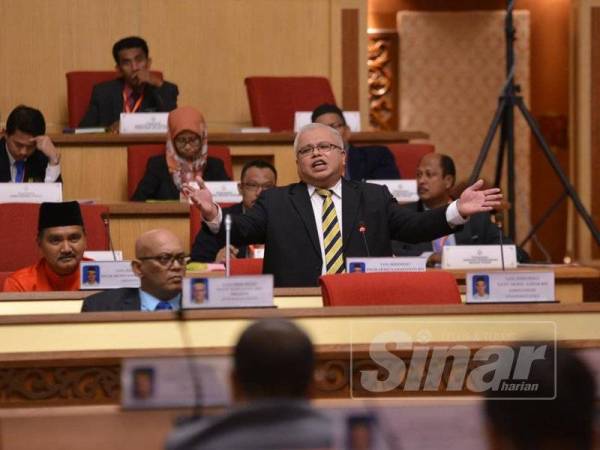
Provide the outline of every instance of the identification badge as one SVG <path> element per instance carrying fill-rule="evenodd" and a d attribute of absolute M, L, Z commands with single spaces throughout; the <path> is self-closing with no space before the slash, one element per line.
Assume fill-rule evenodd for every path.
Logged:
<path fill-rule="evenodd" d="M 553 271 L 537 271 L 533 272 L 517 271 L 504 271 L 483 273 L 473 272 L 467 273 L 466 282 L 467 294 L 466 303 L 487 303 L 544 302 L 555 301 L 555 277 Z"/>
<path fill-rule="evenodd" d="M 427 258 L 419 257 L 405 257 L 383 258 L 368 257 L 366 258 L 358 258 L 352 257 L 350 258 L 346 258 L 346 269 L 348 273 L 365 272 L 421 272 L 426 270 L 426 266 Z"/>
<path fill-rule="evenodd" d="M 80 265 L 80 290 L 93 290 L 127 288 L 140 288 L 140 279 L 133 273 L 130 261 L 82 261 Z"/>
<path fill-rule="evenodd" d="M 183 282 L 182 305 L 184 309 L 221 308 L 240 308 L 273 307 L 274 303 L 273 296 L 273 275 L 261 275 L 224 277 L 206 277 L 184 278 Z"/>

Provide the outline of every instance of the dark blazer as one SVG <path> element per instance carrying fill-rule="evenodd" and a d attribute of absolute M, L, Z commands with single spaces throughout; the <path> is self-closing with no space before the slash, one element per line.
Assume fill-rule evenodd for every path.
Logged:
<path fill-rule="evenodd" d="M 124 86 L 124 81 L 121 77 L 117 79 L 100 83 L 94 86 L 87 112 L 79 123 L 79 127 L 93 127 L 102 126 L 107 127 L 119 120 L 121 111 L 123 113 L 123 101 L 122 94 Z M 139 112 L 167 112 L 171 111 L 177 107 L 178 87 L 174 84 L 164 81 L 163 85 L 159 87 L 150 85 L 146 85 L 144 92 L 144 97 Z"/>
<path fill-rule="evenodd" d="M 235 407 L 225 415 L 194 420 L 179 425 L 168 436 L 165 448 L 169 450 L 191 450 L 195 449 L 212 450 L 271 450 L 294 449 L 318 449 L 333 448 L 333 436 L 331 419 L 311 407 L 308 402 L 290 399 L 274 399 L 254 401 L 246 405 Z"/>
<path fill-rule="evenodd" d="M 94 294 L 85 298 L 82 307 L 82 312 L 118 311 L 141 311 L 141 301 L 139 295 L 139 289 L 135 288 L 118 288 L 120 289 L 108 290 Z"/>
<path fill-rule="evenodd" d="M 500 233 L 498 227 L 490 221 L 490 213 L 479 213 L 470 217 L 469 221 L 460 229 L 454 232 L 455 240 L 457 245 L 499 245 Z M 425 252 L 429 252 L 433 251 L 433 246 L 431 240 L 417 243 L 395 242 L 393 244 L 394 254 L 398 256 L 417 256 Z M 425 209 L 420 201 L 403 205 L 404 208 L 417 212 L 421 212 Z M 529 259 L 528 254 L 517 246 L 517 257 L 519 262 L 524 262 Z M 514 244 L 509 237 L 504 237 L 502 242 L 506 245 Z"/>
<path fill-rule="evenodd" d="M 348 173 L 351 180 L 361 181 L 375 179 L 400 179 L 401 176 L 395 162 L 394 156 L 388 148 L 383 146 L 375 146 L 357 147 L 350 145 L 348 149 L 347 161 L 348 167 Z"/>
<path fill-rule="evenodd" d="M 306 184 L 298 183 L 287 186 L 270 189 L 261 193 L 255 205 L 243 215 L 232 216 L 232 245 L 243 245 L 254 243 L 265 243 L 263 272 L 273 274 L 275 286 L 317 286 L 323 264 L 315 220 Z M 345 257 L 367 257 L 367 250 L 361 234 L 358 229 L 362 221 L 366 227 L 366 238 L 371 256 L 392 256 L 391 239 L 417 242 L 436 238 L 453 232 L 445 218 L 445 207 L 422 213 L 416 213 L 400 207 L 386 187 L 342 179 L 342 212 L 343 252 Z M 224 223 L 218 233 L 220 245 L 225 242 Z"/>
<path fill-rule="evenodd" d="M 153 157 L 149 158 L 144 176 L 138 185 L 131 199 L 134 201 L 144 201 L 149 199 L 160 200 L 178 200 L 180 197 L 180 193 L 173 181 L 168 169 L 165 155 L 158 155 Z M 229 181 L 222 159 L 208 157 L 203 177 L 204 181 Z"/>
<path fill-rule="evenodd" d="M 205 262 L 214 262 L 219 250 L 223 247 L 219 242 L 216 236 L 211 233 L 205 223 L 202 223 L 202 227 L 196 236 L 192 248 L 191 255 L 192 261 Z M 223 218 L 226 214 L 237 215 L 243 214 L 243 203 L 239 203 L 227 208 L 223 208 Z M 242 246 L 238 248 L 238 258 L 245 258 L 247 254 L 247 246 Z"/>
<path fill-rule="evenodd" d="M 45 178 L 46 169 L 48 165 L 48 158 L 40 151 L 36 149 L 30 157 L 25 161 L 25 170 L 24 179 L 25 181 L 44 182 Z M 0 140 L 0 182 L 11 182 L 10 164 L 5 137 Z M 62 180 L 60 176 L 56 181 L 61 182 Z"/>

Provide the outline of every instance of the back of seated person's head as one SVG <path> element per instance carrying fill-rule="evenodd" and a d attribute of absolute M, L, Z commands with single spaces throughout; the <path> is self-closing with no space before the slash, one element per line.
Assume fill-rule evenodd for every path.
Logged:
<path fill-rule="evenodd" d="M 494 391 L 486 393 L 485 409 L 492 449 L 531 450 L 567 449 L 578 450 L 593 449 L 593 439 L 595 400 L 595 381 L 592 373 L 584 363 L 573 351 L 559 347 L 556 352 L 556 363 L 553 356 L 554 348 L 549 344 L 545 358 L 533 362 L 530 373 L 525 382 L 539 384 L 537 392 Z M 556 399 L 544 400 L 539 397 L 552 398 L 556 392 Z M 521 383 L 521 379 L 510 380 L 510 382 Z"/>
<path fill-rule="evenodd" d="M 237 396 L 243 399 L 252 400 L 264 398 L 305 398 L 312 378 L 314 366 L 314 355 L 312 343 L 306 333 L 293 323 L 282 319 L 267 319 L 255 322 L 243 332 L 236 345 L 234 353 L 234 365 L 233 380 Z"/>
<path fill-rule="evenodd" d="M 45 134 L 46 126 L 44 118 L 42 114 L 39 110 L 23 105 L 19 105 L 9 115 L 6 122 L 6 134 L 10 136 L 14 134 L 17 130 L 21 132 L 35 137 Z"/>
<path fill-rule="evenodd" d="M 141 48 L 147 59 L 149 56 L 149 50 L 148 46 L 146 42 L 143 38 L 136 36 L 131 36 L 121 39 L 114 44 L 112 50 L 113 58 L 118 66 L 120 62 L 119 53 L 123 50 L 134 48 Z"/>

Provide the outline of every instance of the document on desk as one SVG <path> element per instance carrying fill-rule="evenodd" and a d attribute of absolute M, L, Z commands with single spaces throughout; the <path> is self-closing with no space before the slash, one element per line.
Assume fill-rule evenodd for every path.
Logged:
<path fill-rule="evenodd" d="M 14 183 L 0 183 L 0 203 L 31 203 L 54 202 L 62 202 L 62 183 Z"/>

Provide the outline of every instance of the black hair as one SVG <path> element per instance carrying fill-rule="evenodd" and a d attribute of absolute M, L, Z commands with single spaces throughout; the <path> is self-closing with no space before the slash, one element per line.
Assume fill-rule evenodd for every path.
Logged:
<path fill-rule="evenodd" d="M 149 55 L 149 51 L 148 46 L 145 40 L 140 37 L 135 36 L 131 36 L 122 39 L 118 41 L 113 45 L 112 53 L 115 61 L 118 66 L 120 62 L 119 57 L 120 51 L 127 49 L 136 48 L 140 48 L 144 53 L 147 59 Z"/>
<path fill-rule="evenodd" d="M 12 135 L 18 130 L 24 133 L 34 136 L 39 136 L 45 134 L 46 127 L 45 120 L 41 112 L 34 108 L 23 105 L 20 105 L 13 109 L 7 118 L 6 127 L 6 131 L 7 135 Z"/>
<path fill-rule="evenodd" d="M 234 353 L 235 377 L 244 394 L 252 398 L 292 397 L 297 398 L 305 397 L 311 380 L 314 368 L 314 352 L 312 344 L 305 332 L 292 322 L 282 319 L 264 319 L 256 322 L 249 326 L 242 334 L 236 345 Z"/>
<path fill-rule="evenodd" d="M 311 122 L 315 122 L 320 116 L 329 113 L 334 113 L 338 115 L 342 121 L 343 125 L 347 125 L 342 110 L 334 104 L 324 103 L 315 108 L 312 113 L 311 118 Z"/>
<path fill-rule="evenodd" d="M 243 167 L 241 172 L 241 176 L 240 180 L 243 182 L 244 177 L 248 169 L 255 167 L 262 169 L 267 169 L 271 170 L 274 174 L 277 180 L 277 172 L 274 166 L 268 162 L 260 159 L 256 159 L 245 163 Z"/>
<path fill-rule="evenodd" d="M 439 154 L 440 158 L 440 165 L 442 169 L 442 175 L 445 176 L 450 175 L 454 178 L 456 178 L 456 170 L 455 165 L 453 160 L 450 156 L 443 154 Z"/>
<path fill-rule="evenodd" d="M 486 277 L 484 276 L 476 276 L 473 281 L 475 282 L 473 283 L 476 283 L 480 281 L 482 281 L 486 283 L 487 283 Z"/>
<path fill-rule="evenodd" d="M 536 392 L 496 391 L 486 392 L 485 413 L 496 434 L 503 436 L 511 441 L 515 449 L 520 450 L 543 449 L 547 443 L 561 444 L 564 448 L 587 450 L 592 448 L 596 393 L 595 380 L 590 370 L 573 350 L 546 344 L 545 358 L 533 361 L 526 383 L 539 385 Z M 532 345 L 539 348 L 543 343 L 523 344 L 514 347 L 515 353 L 525 345 Z M 523 382 L 520 378 L 513 381 L 517 384 Z M 554 398 L 542 401 L 541 397 Z"/>

